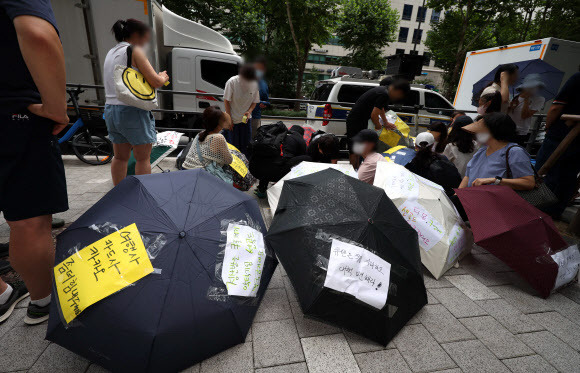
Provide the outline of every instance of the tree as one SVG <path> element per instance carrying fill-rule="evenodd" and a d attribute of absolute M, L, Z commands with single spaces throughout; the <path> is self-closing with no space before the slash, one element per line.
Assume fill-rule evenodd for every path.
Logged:
<path fill-rule="evenodd" d="M 336 22 L 336 8 L 338 4 L 338 0 L 285 0 L 285 7 L 287 18 L 287 23 L 294 46 L 295 52 L 296 69 L 297 79 L 295 93 L 296 98 L 302 98 L 302 87 L 307 59 L 313 44 L 321 45 L 327 42 L 333 34 L 331 34 Z M 296 104 L 297 110 L 300 104 Z"/>
<path fill-rule="evenodd" d="M 340 39 L 343 46 L 351 51 L 343 60 L 345 64 L 366 69 L 385 69 L 386 61 L 382 49 L 394 41 L 399 22 L 399 15 L 397 10 L 391 8 L 389 0 L 342 0 L 336 34 Z"/>

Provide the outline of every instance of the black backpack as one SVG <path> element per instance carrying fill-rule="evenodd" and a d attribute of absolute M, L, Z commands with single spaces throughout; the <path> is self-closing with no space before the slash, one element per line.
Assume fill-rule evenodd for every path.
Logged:
<path fill-rule="evenodd" d="M 259 127 L 255 138 L 249 145 L 249 150 L 252 157 L 274 157 L 281 156 L 282 151 L 281 147 L 288 132 L 286 125 L 280 121 L 279 122 Z"/>

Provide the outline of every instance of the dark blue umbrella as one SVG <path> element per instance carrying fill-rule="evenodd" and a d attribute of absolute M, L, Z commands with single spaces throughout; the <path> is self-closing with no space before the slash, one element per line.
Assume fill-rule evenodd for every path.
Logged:
<path fill-rule="evenodd" d="M 539 59 L 532 60 L 528 60 L 513 63 L 518 66 L 520 75 L 519 79 L 514 86 L 510 87 L 510 92 L 514 97 L 518 92 L 514 89 L 519 86 L 527 74 L 539 74 L 541 79 L 545 86 L 540 92 L 540 95 L 549 100 L 555 97 L 559 90 L 564 74 L 563 72 L 544 61 Z M 500 65 L 498 65 L 482 78 L 473 85 L 472 95 L 472 105 L 478 107 L 478 99 L 481 92 L 489 83 L 493 81 L 496 72 Z"/>
<path fill-rule="evenodd" d="M 402 146 L 398 146 L 390 149 L 381 154 L 386 158 L 388 158 L 397 164 L 404 166 L 410 162 L 415 156 L 416 152 L 414 149 Z"/>
<path fill-rule="evenodd" d="M 135 223 L 146 243 L 159 238 L 165 244 L 151 261 L 153 266 L 162 272 L 148 275 L 135 283 L 85 309 L 68 329 L 62 324 L 56 298 L 52 303 L 47 335 L 48 339 L 110 370 L 128 372 L 146 372 L 179 371 L 244 341 L 277 263 L 272 255 L 266 256 L 258 292 L 254 302 L 247 302 L 248 298 L 223 297 L 217 300 L 208 296 L 208 290 L 216 284 L 216 261 L 220 250 L 221 222 L 228 219 L 251 221 L 265 234 L 266 230 L 257 203 L 254 199 L 202 170 L 193 170 L 126 178 L 58 237 L 55 262 L 60 263 L 70 255 L 70 248 L 85 247 L 109 234 L 93 227 L 117 225 L 121 228 Z"/>

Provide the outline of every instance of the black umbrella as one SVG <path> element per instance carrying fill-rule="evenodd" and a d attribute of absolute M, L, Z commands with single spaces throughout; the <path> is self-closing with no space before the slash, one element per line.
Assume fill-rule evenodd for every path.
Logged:
<path fill-rule="evenodd" d="M 303 312 L 309 316 L 350 330 L 385 345 L 393 338 L 396 334 L 427 302 L 426 290 L 423 281 L 417 233 L 402 217 L 395 206 L 382 189 L 372 186 L 332 169 L 328 169 L 313 174 L 285 181 L 280 201 L 266 240 L 267 246 L 275 251 L 295 289 Z"/>
<path fill-rule="evenodd" d="M 55 263 L 60 263 L 70 255 L 70 249 L 74 247 L 82 248 L 111 233 L 107 228 L 116 226 L 123 228 L 135 222 L 150 253 L 152 265 L 157 271 L 85 309 L 67 329 L 63 324 L 57 307 L 58 299 L 53 300 L 47 334 L 48 339 L 108 369 L 126 372 L 160 372 L 179 371 L 224 350 L 244 341 L 276 265 L 273 255 L 266 256 L 256 298 L 224 296 L 210 296 L 219 281 L 216 275 L 216 262 L 220 251 L 221 227 L 226 220 L 248 221 L 262 232 L 266 231 L 257 203 L 252 198 L 202 170 L 193 170 L 126 178 L 58 237 Z"/>

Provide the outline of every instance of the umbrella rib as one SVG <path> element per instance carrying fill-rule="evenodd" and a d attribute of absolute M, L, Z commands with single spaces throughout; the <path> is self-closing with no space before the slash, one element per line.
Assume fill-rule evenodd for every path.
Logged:
<path fill-rule="evenodd" d="M 217 218 L 217 215 L 227 212 L 232 209 L 243 203 L 247 202 L 249 200 L 244 200 L 230 206 L 223 210 L 212 216 L 209 216 L 205 219 L 204 220 L 197 223 L 190 228 L 185 231 L 188 232 L 189 232 L 194 229 L 198 226 L 206 222 L 211 219 L 216 218 Z M 185 226 L 184 229 L 185 230 Z"/>

